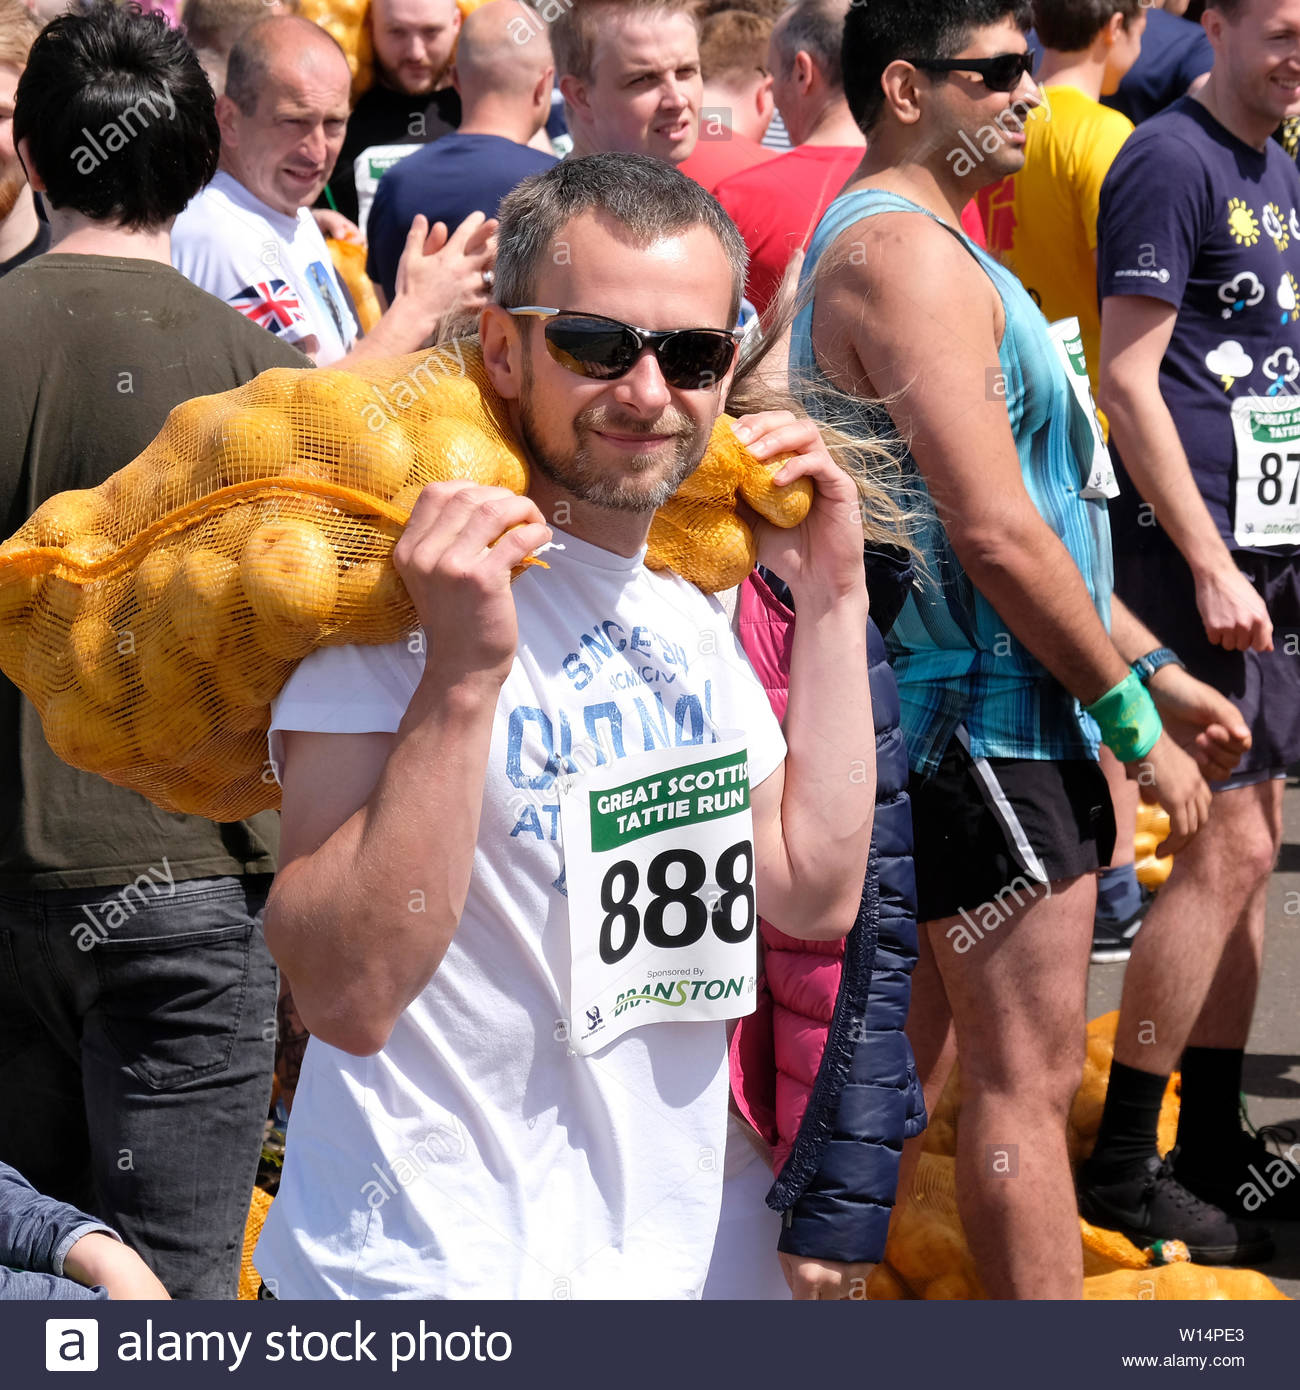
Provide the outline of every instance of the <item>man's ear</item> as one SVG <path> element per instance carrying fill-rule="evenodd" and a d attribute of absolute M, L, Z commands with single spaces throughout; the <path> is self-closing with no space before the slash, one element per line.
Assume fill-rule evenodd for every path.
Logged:
<path fill-rule="evenodd" d="M 882 74 L 881 80 L 886 102 L 894 111 L 902 124 L 913 124 L 920 119 L 921 109 L 918 71 L 911 63 L 900 59 L 889 63 Z"/>
<path fill-rule="evenodd" d="M 555 71 L 553 65 L 547 68 L 540 76 L 534 90 L 533 101 L 534 105 L 544 105 L 549 109 L 551 103 L 550 96 L 554 86 L 554 79 Z"/>
<path fill-rule="evenodd" d="M 1125 17 L 1122 13 L 1118 11 L 1112 14 L 1100 32 L 1104 38 L 1108 51 L 1117 42 L 1125 27 L 1124 23 Z"/>
<path fill-rule="evenodd" d="M 755 106 L 758 117 L 765 124 L 769 124 L 775 109 L 775 104 L 773 94 L 773 78 L 770 73 L 765 76 L 755 90 Z"/>
<path fill-rule="evenodd" d="M 222 145 L 235 149 L 239 146 L 239 121 L 242 113 L 234 101 L 223 93 L 217 97 L 215 110 L 220 132 Z"/>
<path fill-rule="evenodd" d="M 817 75 L 817 69 L 811 57 L 806 51 L 801 50 L 796 53 L 794 63 L 794 78 L 797 90 L 802 95 L 807 95 L 812 86 Z"/>
<path fill-rule="evenodd" d="M 522 387 L 522 362 L 523 346 L 520 335 L 521 323 L 498 304 L 487 304 L 481 312 L 479 322 L 479 337 L 482 350 L 484 367 L 493 386 L 504 400 L 518 400 Z"/>
<path fill-rule="evenodd" d="M 590 97 L 586 84 L 573 74 L 565 74 L 559 80 L 560 92 L 570 112 L 588 121 L 591 111 Z"/>
<path fill-rule="evenodd" d="M 28 183 L 34 192 L 47 192 L 46 187 L 31 159 L 29 141 L 26 136 L 16 143 L 16 152 L 27 178 Z"/>

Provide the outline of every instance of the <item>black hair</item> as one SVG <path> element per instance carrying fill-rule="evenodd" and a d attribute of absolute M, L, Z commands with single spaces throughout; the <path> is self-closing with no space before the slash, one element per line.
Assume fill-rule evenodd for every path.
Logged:
<path fill-rule="evenodd" d="M 865 135 L 879 118 L 885 102 L 881 79 L 884 71 L 893 61 L 923 58 L 952 58 L 968 43 L 973 31 L 1010 18 L 1024 32 L 1031 24 L 1030 0 L 852 0 L 845 22 L 842 55 L 845 95 L 855 121 Z"/>
<path fill-rule="evenodd" d="M 82 12 L 65 14 L 52 21 L 34 42 L 15 96 L 14 141 L 28 140 L 31 162 L 46 187 L 51 207 L 72 209 L 90 219 L 139 230 L 157 230 L 177 215 L 216 172 L 220 143 L 213 90 L 188 41 L 158 13 L 144 13 L 137 4 L 98 3 Z"/>

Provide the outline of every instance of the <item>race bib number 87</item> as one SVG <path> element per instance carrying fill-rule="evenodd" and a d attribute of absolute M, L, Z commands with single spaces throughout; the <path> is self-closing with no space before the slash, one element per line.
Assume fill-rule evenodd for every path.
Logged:
<path fill-rule="evenodd" d="M 711 746 L 705 758 L 698 747 L 668 749 L 621 760 L 560 788 L 560 800 L 571 945 L 570 1044 L 583 1055 L 599 1050 L 632 1028 L 654 1023 L 727 1019 L 753 1012 L 755 997 L 757 907 L 747 755 L 743 737 L 735 736 Z"/>
<path fill-rule="evenodd" d="M 1293 397 L 1273 399 L 1247 396 L 1232 402 L 1231 417 L 1236 447 L 1237 478 L 1233 514 L 1234 540 L 1243 547 L 1300 544 L 1300 406 Z"/>

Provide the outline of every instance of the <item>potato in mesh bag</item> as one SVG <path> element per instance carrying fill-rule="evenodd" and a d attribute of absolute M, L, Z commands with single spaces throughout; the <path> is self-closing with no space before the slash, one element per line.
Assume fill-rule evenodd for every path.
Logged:
<path fill-rule="evenodd" d="M 52 748 L 68 762 L 140 792 L 164 808 L 230 821 L 278 804 L 279 788 L 265 758 L 269 707 L 298 661 L 321 645 L 393 642 L 416 627 L 415 611 L 392 564 L 392 550 L 420 492 L 429 482 L 460 478 L 525 492 L 529 473 L 503 404 L 488 382 L 476 343 L 465 342 L 364 367 L 357 371 L 273 369 L 236 390 L 181 403 L 143 453 L 98 487 L 52 496 L 0 550 L 0 667 L 36 705 Z M 735 512 L 738 496 L 778 525 L 798 524 L 812 500 L 807 479 L 779 489 L 770 481 L 780 462 L 758 463 L 737 442 L 724 415 L 698 474 L 656 514 L 646 563 L 675 570 L 708 591 L 739 583 L 755 563 L 753 533 Z"/>

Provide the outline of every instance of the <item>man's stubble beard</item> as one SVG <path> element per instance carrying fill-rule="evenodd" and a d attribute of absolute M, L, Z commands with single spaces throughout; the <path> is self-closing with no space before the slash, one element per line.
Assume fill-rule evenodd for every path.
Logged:
<path fill-rule="evenodd" d="M 606 407 L 595 407 L 576 416 L 573 432 L 579 442 L 569 458 L 560 460 L 545 445 L 539 425 L 530 352 L 526 344 L 523 357 L 520 403 L 520 429 L 531 463 L 548 479 L 582 501 L 610 510 L 634 513 L 651 513 L 663 505 L 698 466 L 708 445 L 708 435 L 701 440 L 688 418 L 670 408 L 649 426 L 642 422 L 618 417 Z M 585 433 L 612 429 L 624 434 L 676 434 L 673 463 L 649 491 L 629 489 L 626 484 L 659 464 L 658 455 L 653 462 L 628 458 L 628 477 L 610 478 L 599 473 L 582 441 Z"/>

